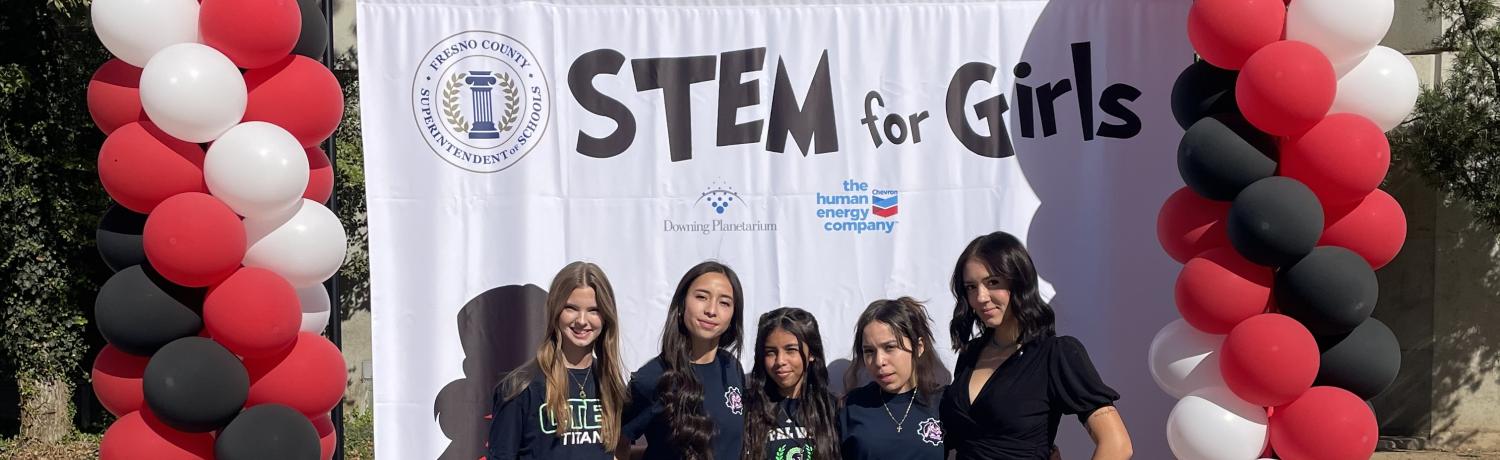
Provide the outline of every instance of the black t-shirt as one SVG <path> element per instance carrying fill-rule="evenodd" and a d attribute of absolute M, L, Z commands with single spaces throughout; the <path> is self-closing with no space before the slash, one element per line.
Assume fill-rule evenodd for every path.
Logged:
<path fill-rule="evenodd" d="M 568 412 L 571 416 L 570 428 L 562 436 L 557 435 L 557 424 L 552 411 L 547 407 L 545 379 L 541 374 L 534 375 L 531 384 L 513 398 L 504 400 L 504 388 L 498 388 L 494 400 L 493 420 L 490 427 L 487 460 L 536 459 L 611 460 L 613 446 L 604 446 L 602 439 L 603 407 L 598 395 L 597 377 L 591 369 L 568 369 Z M 585 397 L 577 397 L 581 386 Z"/>
<path fill-rule="evenodd" d="M 766 458 L 770 460 L 811 460 L 824 458 L 815 454 L 815 444 L 812 434 L 798 418 L 797 413 L 800 406 L 799 399 L 783 399 L 778 403 L 777 415 L 777 426 L 768 434 L 766 446 Z"/>
<path fill-rule="evenodd" d="M 741 456 L 744 424 L 742 395 L 744 384 L 744 376 L 738 361 L 728 352 L 719 350 L 714 361 L 707 364 L 692 364 L 693 370 L 703 387 L 703 404 L 707 415 L 717 428 L 710 442 L 714 460 L 735 460 Z M 672 444 L 670 427 L 657 393 L 657 385 L 664 371 L 664 361 L 658 356 L 647 363 L 634 373 L 629 384 L 630 401 L 623 415 L 622 436 L 629 441 L 644 435 L 648 444 L 643 459 L 648 460 L 681 458 L 680 450 Z"/>
<path fill-rule="evenodd" d="M 969 381 L 982 346 L 966 351 L 959 357 L 954 382 L 945 393 L 939 408 L 949 434 L 948 447 L 957 451 L 957 459 L 1047 459 L 1051 454 L 1059 420 L 1064 415 L 1077 415 L 1082 422 L 1094 411 L 1119 399 L 1119 395 L 1101 381 L 1083 346 L 1076 338 L 1063 336 L 1038 339 L 1029 342 L 1002 363 L 983 386 L 971 405 L 969 395 Z"/>
<path fill-rule="evenodd" d="M 915 390 L 899 394 L 886 393 L 874 382 L 849 392 L 838 415 L 838 425 L 840 433 L 840 448 L 844 459 L 929 459 L 940 460 L 944 458 L 944 427 L 938 416 L 935 395 L 924 395 L 914 402 Z"/>

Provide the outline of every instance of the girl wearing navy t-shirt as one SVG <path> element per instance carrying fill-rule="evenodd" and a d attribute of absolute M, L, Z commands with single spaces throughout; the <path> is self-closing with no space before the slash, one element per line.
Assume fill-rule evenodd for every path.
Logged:
<path fill-rule="evenodd" d="M 946 391 L 939 409 L 948 434 L 947 447 L 956 452 L 958 459 L 1046 459 L 1050 455 L 1060 419 L 1065 415 L 1075 415 L 1084 425 L 1097 445 L 1093 459 L 1126 459 L 1132 455 L 1131 441 L 1114 403 L 1120 395 L 1102 382 L 1081 342 L 1074 337 L 1056 336 L 1053 310 L 1038 294 L 1038 277 L 1031 258 L 1018 239 L 1001 231 L 974 239 L 960 255 L 952 275 L 951 286 L 956 302 L 950 327 L 954 349 L 960 352 L 953 383 Z"/>
<path fill-rule="evenodd" d="M 623 409 L 626 395 L 619 346 L 618 320 L 612 287 L 600 268 L 592 263 L 574 262 L 562 269 L 553 281 L 545 302 L 547 322 L 544 338 L 532 362 L 512 372 L 497 386 L 488 441 L 488 460 L 537 459 L 600 460 L 613 459 L 611 450 L 620 434 L 619 415 Z"/>
<path fill-rule="evenodd" d="M 683 276 L 672 297 L 661 341 L 661 353 L 634 373 L 629 385 L 630 402 L 624 411 L 620 458 L 628 458 L 629 443 L 642 435 L 647 441 L 644 459 L 729 460 L 738 458 L 742 450 L 744 374 L 737 358 L 741 345 L 744 298 L 739 280 L 734 271 L 721 263 L 710 261 L 697 264 Z"/>
<path fill-rule="evenodd" d="M 838 418 L 842 455 L 846 459 L 928 459 L 939 460 L 944 458 L 944 428 L 938 414 L 937 401 L 943 389 L 935 377 L 939 364 L 932 348 L 933 336 L 925 307 L 910 297 L 895 299 L 872 302 L 857 320 L 853 350 L 854 365 L 849 370 L 846 382 L 859 382 L 861 369 L 874 381 L 847 393 Z"/>
<path fill-rule="evenodd" d="M 745 430 L 745 460 L 818 460 L 839 458 L 835 399 L 828 390 L 829 378 L 817 321 L 811 313 L 798 308 L 784 307 L 763 314 L 759 320 L 755 350 L 759 354 L 750 374 L 747 388 Z"/>

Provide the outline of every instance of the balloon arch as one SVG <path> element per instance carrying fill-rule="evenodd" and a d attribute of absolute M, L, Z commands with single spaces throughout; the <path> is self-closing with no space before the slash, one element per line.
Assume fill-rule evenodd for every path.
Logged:
<path fill-rule="evenodd" d="M 99 180 L 116 204 L 103 216 L 98 234 L 100 253 L 115 274 L 103 285 L 96 301 L 96 323 L 108 343 L 92 364 L 93 388 L 103 406 L 119 418 L 105 432 L 99 448 L 102 459 L 330 459 L 339 448 L 331 412 L 341 402 L 348 374 L 340 349 L 321 334 L 330 325 L 331 299 L 323 284 L 335 274 L 345 258 L 346 236 L 338 217 L 325 205 L 332 195 L 333 170 L 323 148 L 343 117 L 343 95 L 339 83 L 323 60 L 329 50 L 329 24 L 319 0 L 104 0 L 94 0 L 90 14 L 98 38 L 115 57 L 102 65 L 87 86 L 88 109 L 106 136 L 98 157 Z"/>
<path fill-rule="evenodd" d="M 1416 71 L 1402 53 L 1378 45 L 1392 23 L 1393 0 L 1196 0 L 1189 9 L 1187 35 L 1201 59 L 1179 74 L 1172 93 L 1173 113 L 1185 132 L 1178 149 L 1178 169 L 1187 186 L 1168 197 L 1158 216 L 1158 237 L 1167 254 L 1184 264 L 1175 285 L 1175 304 L 1183 317 L 1157 332 L 1149 352 L 1151 372 L 1161 389 L 1180 399 L 1169 415 L 1166 434 L 1172 451 L 1180 460 L 1231 460 L 1264 458 L 1334 460 L 1370 458 L 1378 440 L 1378 422 L 1368 402 L 1393 382 L 1400 367 L 1400 349 L 1392 330 L 1371 316 L 1378 297 L 1375 270 L 1393 260 L 1406 236 L 1405 215 L 1393 197 L 1378 189 L 1391 163 L 1386 134 L 1410 114 L 1419 92 Z"/>
<path fill-rule="evenodd" d="M 88 110 L 107 137 L 99 153 L 99 178 L 116 205 L 101 220 L 99 250 L 115 274 L 102 288 L 95 307 L 99 329 L 109 343 L 93 363 L 93 387 L 102 404 L 118 418 L 100 442 L 103 459 L 331 458 L 338 446 L 330 414 L 342 397 L 346 376 L 341 351 L 320 334 L 328 324 L 330 301 L 324 285 L 345 258 L 345 230 L 327 206 L 334 179 L 323 144 L 340 122 L 344 103 L 338 82 L 321 59 L 328 50 L 327 17 L 315 0 L 94 0 L 91 14 L 99 40 L 115 57 L 100 67 L 88 85 Z M 1170 448 L 1181 460 L 1278 458 L 1327 460 L 1369 458 L 1379 434 L 1367 400 L 1391 385 L 1399 365 L 1399 347 L 1390 329 L 1370 316 L 1377 299 L 1375 271 L 1393 259 L 1405 238 L 1406 220 L 1396 200 L 1378 188 L 1391 162 L 1386 134 L 1410 113 L 1418 92 L 1416 74 L 1401 52 L 1378 46 L 1393 19 L 1393 0 L 1196 0 L 1189 11 L 1188 37 L 1202 59 L 1180 73 L 1172 93 L 1173 113 L 1184 130 L 1177 161 L 1186 186 L 1167 199 L 1158 217 L 1158 236 L 1165 251 L 1184 265 L 1174 288 L 1181 319 L 1160 330 L 1150 346 L 1150 371 L 1163 390 L 1179 398 L 1166 426 Z"/>

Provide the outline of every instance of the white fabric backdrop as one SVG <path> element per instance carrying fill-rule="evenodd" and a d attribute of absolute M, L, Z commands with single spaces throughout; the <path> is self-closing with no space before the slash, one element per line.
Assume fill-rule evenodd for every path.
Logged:
<path fill-rule="evenodd" d="M 831 360 L 848 359 L 855 318 L 872 300 L 907 295 L 928 301 L 945 364 L 953 366 L 946 332 L 953 302 L 946 285 L 958 251 L 974 236 L 1001 229 L 1027 240 L 1058 312 L 1060 333 L 1081 337 L 1106 381 L 1123 394 L 1120 406 L 1136 442 L 1137 458 L 1168 458 L 1162 431 L 1171 400 L 1154 387 L 1145 364 L 1151 335 L 1172 319 L 1171 284 L 1178 268 L 1154 242 L 1155 214 L 1164 198 L 1179 186 L 1173 153 L 1181 131 L 1172 120 L 1168 102 L 1172 81 L 1192 56 L 1183 29 L 1188 2 L 1171 0 L 1080 0 L 914 3 L 824 2 L 820 5 L 647 2 L 632 4 L 518 3 L 495 5 L 475 0 L 364 0 L 358 4 L 360 86 L 370 221 L 377 454 L 383 458 L 474 459 L 481 453 L 489 393 L 498 373 L 522 361 L 536 342 L 537 308 L 552 275 L 567 262 L 580 259 L 600 264 L 613 281 L 621 310 L 626 364 L 632 370 L 655 354 L 668 298 L 684 270 L 706 258 L 722 260 L 737 269 L 746 291 L 747 349 L 758 314 L 779 306 L 802 306 L 818 316 Z M 1016 156 L 985 158 L 959 143 L 945 106 L 954 73 L 971 61 L 994 66 L 993 80 L 974 82 L 959 108 L 977 136 L 991 134 L 975 111 L 1002 93 L 1010 109 L 1004 118 Z M 689 85 L 681 114 L 691 123 L 691 158 L 673 161 L 663 89 L 637 90 L 649 59 L 706 56 L 707 81 Z M 789 135 L 784 153 L 769 152 L 773 99 L 782 70 L 799 105 L 805 103 L 825 52 L 831 107 L 796 126 L 833 118 L 805 147 Z M 759 103 L 739 109 L 733 123 L 761 121 L 752 143 L 719 146 L 720 87 L 754 80 Z M 580 153 L 580 137 L 607 138 L 620 124 L 585 107 L 602 99 L 587 93 L 590 86 L 630 111 L 635 130 L 626 149 L 604 159 Z M 864 119 L 870 91 L 878 91 L 885 107 L 872 110 L 883 132 L 886 115 L 926 113 L 917 142 L 874 144 Z M 721 80 L 725 52 L 764 48 L 761 69 Z M 1083 458 L 1093 451 L 1075 421 L 1066 420 L 1060 443 L 1066 458 Z M 619 72 L 569 78 L 589 58 L 611 54 L 619 52 Z M 892 197 L 899 203 L 890 217 L 873 215 L 870 201 L 833 205 L 828 201 Z M 1042 92 L 1061 93 L 1052 104 L 1055 132 L 1047 134 Z M 502 123 L 508 112 L 517 120 L 485 139 L 484 118 Z M 1081 105 L 1080 62 L 1088 63 L 1091 87 Z M 1100 135 L 1100 124 L 1130 125 L 1138 131 Z M 1079 113 L 1092 117 L 1087 141 Z M 1036 116 L 1027 136 L 1020 118 Z M 1023 113 L 1024 92 L 1037 94 Z"/>

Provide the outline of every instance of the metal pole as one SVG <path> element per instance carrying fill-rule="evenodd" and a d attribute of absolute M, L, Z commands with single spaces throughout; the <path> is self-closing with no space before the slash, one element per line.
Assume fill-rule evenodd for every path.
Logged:
<path fill-rule="evenodd" d="M 339 276 L 335 275 L 324 283 L 330 297 L 330 321 L 326 333 L 330 341 L 342 351 L 342 314 L 339 296 Z M 321 0 L 321 7 L 328 35 L 325 48 L 321 62 L 332 71 L 334 48 L 333 15 L 332 0 Z M 328 157 L 333 177 L 334 191 L 328 199 L 327 207 L 337 215 L 339 207 L 337 191 L 338 177 L 337 154 L 334 140 L 331 136 L 322 146 Z M 330 418 L 335 429 L 336 439 L 335 448 L 332 460 L 344 460 L 345 425 L 343 418 L 343 406 L 342 402 L 331 411 Z"/>

